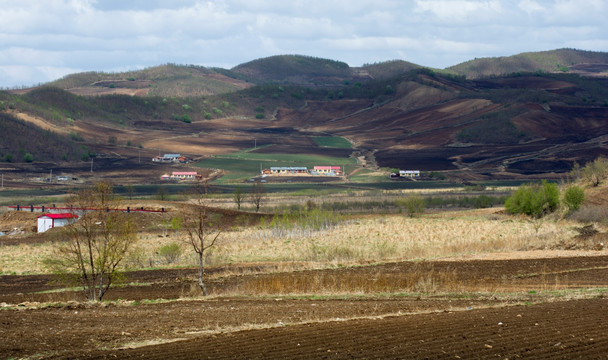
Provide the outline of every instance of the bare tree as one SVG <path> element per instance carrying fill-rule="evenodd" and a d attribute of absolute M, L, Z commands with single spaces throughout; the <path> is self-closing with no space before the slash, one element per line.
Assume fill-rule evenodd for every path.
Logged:
<path fill-rule="evenodd" d="M 136 228 L 130 217 L 117 210 L 117 201 L 113 193 L 113 187 L 109 184 L 101 182 L 91 187 L 84 188 L 73 194 L 68 202 L 69 206 L 81 214 L 80 219 L 73 224 L 62 228 L 64 234 L 68 241 L 57 247 L 57 258 L 49 259 L 46 263 L 63 275 L 63 278 L 80 284 L 87 299 L 99 302 L 119 275 L 119 265 L 127 253 L 129 249 L 137 240 Z"/>
<path fill-rule="evenodd" d="M 252 186 L 250 195 L 250 199 L 256 209 L 256 212 L 258 212 L 264 199 L 266 195 L 266 191 L 264 187 L 261 183 L 254 183 Z"/>
<path fill-rule="evenodd" d="M 235 190 L 233 195 L 233 199 L 235 203 L 237 206 L 237 210 L 240 210 L 242 202 L 243 202 L 245 198 L 245 194 L 243 190 L 240 186 L 237 186 Z"/>
<path fill-rule="evenodd" d="M 206 251 L 215 246 L 220 235 L 221 231 L 214 232 L 210 229 L 211 225 L 209 213 L 207 205 L 207 184 L 198 182 L 194 189 L 194 204 L 192 208 L 184 214 L 183 224 L 182 225 L 187 238 L 186 241 L 192 246 L 194 251 L 197 255 L 199 267 L 198 282 L 203 294 L 207 296 L 208 292 L 204 283 L 205 267 L 205 255 Z"/>

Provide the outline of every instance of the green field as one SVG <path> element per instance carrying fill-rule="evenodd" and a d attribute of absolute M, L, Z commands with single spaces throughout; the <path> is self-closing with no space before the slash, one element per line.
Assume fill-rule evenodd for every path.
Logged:
<path fill-rule="evenodd" d="M 316 165 L 347 166 L 351 167 L 356 165 L 356 160 L 351 158 L 341 158 L 325 156 L 305 154 L 278 154 L 256 153 L 249 152 L 253 149 L 250 149 L 227 155 L 215 156 L 197 163 L 196 166 L 204 168 L 227 170 L 231 173 L 220 179 L 220 183 L 224 183 L 232 181 L 237 181 L 245 178 L 259 175 L 261 169 L 273 167 L 303 167 L 312 168 Z"/>
<path fill-rule="evenodd" d="M 314 137 L 313 139 L 320 147 L 324 147 L 344 149 L 350 149 L 353 147 L 349 141 L 342 137 L 330 136 L 325 137 Z"/>

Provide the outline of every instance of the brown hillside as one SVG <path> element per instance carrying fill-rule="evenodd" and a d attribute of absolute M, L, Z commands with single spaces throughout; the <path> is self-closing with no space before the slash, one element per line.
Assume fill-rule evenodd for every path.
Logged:
<path fill-rule="evenodd" d="M 558 178 L 572 167 L 573 162 L 585 163 L 602 154 L 608 155 L 608 112 L 604 102 L 608 89 L 608 81 L 601 79 L 590 80 L 570 75 L 528 76 L 518 75 L 471 81 L 422 71 L 410 73 L 389 82 L 345 87 L 341 98 L 335 99 L 336 91 L 270 85 L 231 95 L 225 107 L 220 105 L 224 98 L 203 100 L 214 104 L 190 102 L 190 110 L 185 110 L 185 100 L 171 100 L 166 104 L 150 100 L 150 109 L 137 98 L 131 102 L 121 99 L 113 122 L 105 122 L 102 117 L 87 116 L 90 102 L 70 112 L 83 112 L 69 126 L 40 119 L 37 123 L 80 134 L 86 146 L 98 153 L 132 159 L 143 152 L 147 158 L 161 153 L 183 153 L 195 158 L 252 148 L 255 140 L 257 145 L 272 145 L 263 152 L 291 152 L 316 154 L 325 152 L 311 139 L 316 136 L 343 136 L 352 142 L 358 154 L 374 154 L 368 160 L 381 166 L 418 169 L 425 171 L 446 170 L 459 177 L 490 178 Z M 48 104 L 60 98 L 68 106 L 83 99 L 75 99 L 52 92 L 53 97 L 39 94 L 38 98 Z M 232 115 L 208 119 L 202 116 L 203 111 L 210 111 L 213 105 Z M 180 115 L 187 112 L 192 116 L 192 122 L 177 121 L 170 113 Z M 145 83 L 128 80 L 123 89 Z M 261 119 L 250 114 L 258 107 L 263 113 Z M 114 89 L 122 89 L 122 83 L 114 83 Z M 116 144 L 108 144 L 110 138 L 116 138 Z M 105 80 L 97 84 L 110 87 Z M 104 106 L 112 107 L 110 98 Z M 33 122 L 38 118 L 21 118 Z"/>

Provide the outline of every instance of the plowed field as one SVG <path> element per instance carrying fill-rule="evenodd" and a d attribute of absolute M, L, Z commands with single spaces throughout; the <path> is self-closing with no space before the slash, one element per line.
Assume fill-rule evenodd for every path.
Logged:
<path fill-rule="evenodd" d="M 194 339 L 141 348 L 87 354 L 86 358 L 204 359 L 231 359 L 244 358 L 267 359 L 354 359 L 426 359 L 430 358 L 479 359 L 499 358 L 562 359 L 582 358 L 587 359 L 607 358 L 608 354 L 608 300 L 598 299 L 498 308 L 464 311 L 451 311 L 374 319 L 326 322 L 199 337 Z"/>
<path fill-rule="evenodd" d="M 371 358 L 386 359 L 425 358 L 608 358 L 608 299 L 604 297 L 608 281 L 608 255 L 549 258 L 408 262 L 351 268 L 220 277 L 208 283 L 213 296 L 205 299 L 187 297 L 196 294 L 191 287 L 193 270 L 142 271 L 129 274 L 127 279 L 131 286 L 113 289 L 107 299 L 122 300 L 93 304 L 66 300 L 79 299 L 80 293 L 32 293 L 53 288 L 50 278 L 43 276 L 0 276 L 0 358 L 69 358 L 224 359 L 247 358 L 268 359 L 315 358 L 330 359 Z M 388 287 L 385 292 L 362 290 L 358 295 L 306 296 L 247 296 L 247 289 L 275 283 L 304 284 L 303 279 L 314 277 L 316 286 L 324 287 L 324 281 L 348 284 L 358 277 L 397 283 L 411 273 L 428 274 L 422 279 L 435 285 L 431 293 Z M 31 301 L 63 301 L 45 306 Z M 312 289 L 309 294 L 319 293 Z"/>

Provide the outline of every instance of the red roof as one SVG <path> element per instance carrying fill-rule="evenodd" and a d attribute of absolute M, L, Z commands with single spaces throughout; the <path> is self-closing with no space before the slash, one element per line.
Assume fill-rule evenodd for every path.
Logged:
<path fill-rule="evenodd" d="M 53 219 L 59 219 L 74 218 L 78 218 L 78 215 L 77 215 L 70 213 L 46 213 L 48 214 L 44 214 L 37 217 L 39 218 L 43 217 L 47 217 Z"/>

